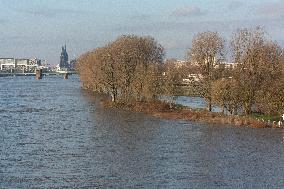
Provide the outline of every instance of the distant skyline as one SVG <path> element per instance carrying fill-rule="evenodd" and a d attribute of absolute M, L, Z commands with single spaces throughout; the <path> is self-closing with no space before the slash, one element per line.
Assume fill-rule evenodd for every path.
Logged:
<path fill-rule="evenodd" d="M 167 58 L 173 58 L 184 59 L 186 51 L 191 45 L 191 40 L 196 33 L 204 31 L 217 31 L 224 37 L 229 40 L 232 33 L 239 28 L 248 27 L 263 26 L 271 38 L 276 41 L 283 47 L 284 43 L 284 0 L 168 0 L 58 0 L 0 0 L 0 57 L 30 58 L 35 57 L 48 60 L 50 64 L 59 64 L 60 59 L 61 47 L 66 44 L 70 60 L 89 50 L 102 46 L 123 34 L 149 35 L 153 37 L 161 44 L 165 47 Z"/>

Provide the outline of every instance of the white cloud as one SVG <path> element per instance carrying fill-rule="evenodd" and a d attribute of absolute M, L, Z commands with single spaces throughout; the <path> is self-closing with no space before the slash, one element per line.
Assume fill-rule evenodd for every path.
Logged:
<path fill-rule="evenodd" d="M 200 10 L 202 9 L 198 8 L 200 7 L 194 6 L 188 5 L 190 6 L 185 6 L 177 9 L 173 11 L 172 16 L 180 17 L 195 16 L 204 14 L 204 12 Z"/>

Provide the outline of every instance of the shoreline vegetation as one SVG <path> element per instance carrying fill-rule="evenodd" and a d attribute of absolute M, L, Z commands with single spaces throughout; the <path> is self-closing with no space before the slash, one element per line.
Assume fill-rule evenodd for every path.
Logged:
<path fill-rule="evenodd" d="M 284 127 L 281 116 L 284 112 L 284 51 L 277 42 L 271 40 L 262 27 L 238 29 L 227 43 L 217 32 L 203 32 L 196 34 L 193 38 L 191 47 L 187 51 L 187 61 L 180 61 L 173 59 L 165 59 L 165 52 L 163 47 L 153 38 L 149 36 L 123 35 L 102 47 L 97 48 L 83 54 L 77 60 L 76 68 L 84 89 L 100 94 L 106 94 L 112 100 L 103 100 L 103 106 L 145 113 L 158 117 L 168 119 L 179 119 L 219 124 L 229 124 L 239 126 L 248 126 L 257 128 L 270 127 Z M 198 96 L 205 100 L 207 106 L 206 110 L 192 109 L 175 104 L 173 104 L 175 96 L 183 96 L 187 94 Z M 212 112 L 213 107 L 220 107 L 221 113 Z M 163 102 L 159 97 L 169 97 L 168 101 Z M 224 54 L 229 51 L 227 56 Z"/>
<path fill-rule="evenodd" d="M 240 127 L 242 126 L 256 128 L 280 128 L 276 123 L 272 123 L 257 120 L 253 118 L 245 116 L 233 115 L 226 115 L 222 113 L 210 112 L 205 109 L 195 109 L 177 104 L 174 104 L 162 101 L 152 101 L 146 102 L 138 101 L 134 101 L 126 103 L 122 102 L 114 102 L 108 99 L 103 99 L 105 100 L 101 100 L 101 105 L 105 108 L 109 108 L 120 109 L 128 111 L 143 113 L 154 117 L 159 118 L 170 120 L 181 120 L 199 122 L 211 124 L 227 125 L 231 125 Z"/>

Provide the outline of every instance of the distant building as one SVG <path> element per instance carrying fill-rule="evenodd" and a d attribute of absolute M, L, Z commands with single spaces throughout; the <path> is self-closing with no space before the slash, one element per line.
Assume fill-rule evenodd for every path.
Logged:
<path fill-rule="evenodd" d="M 16 67 L 16 63 L 14 58 L 0 58 L 0 60 L 1 70 L 12 69 L 14 69 Z"/>
<path fill-rule="evenodd" d="M 63 48 L 62 49 L 60 57 L 60 63 L 56 66 L 56 70 L 73 70 L 75 69 L 76 59 L 71 59 L 73 60 L 68 61 L 68 55 L 66 47 L 66 45 L 61 47 Z"/>
<path fill-rule="evenodd" d="M 65 46 L 62 46 L 62 49 L 60 57 L 59 69 L 67 69 L 69 68 L 68 55 L 66 48 L 66 44 Z"/>
<path fill-rule="evenodd" d="M 42 64 L 42 60 L 35 58 L 33 58 L 29 60 L 31 62 L 28 64 L 35 66 L 41 66 Z M 45 61 L 45 60 L 44 59 L 44 61 Z"/>
<path fill-rule="evenodd" d="M 221 62 L 218 64 L 214 65 L 214 68 L 221 68 L 230 69 L 234 69 L 240 64 L 231 62 L 227 62 L 223 61 L 225 62 Z"/>
<path fill-rule="evenodd" d="M 1 71 L 11 71 L 24 72 L 28 72 L 33 71 L 41 64 L 41 60 L 35 58 L 33 59 L 25 59 L 7 58 L 0 58 L 0 67 Z"/>
<path fill-rule="evenodd" d="M 188 65 L 188 62 L 184 60 L 179 60 L 172 58 L 170 59 L 168 59 L 164 62 L 167 64 L 172 65 L 176 68 L 181 68 Z"/>
<path fill-rule="evenodd" d="M 202 80 L 203 80 L 204 76 L 201 74 L 196 73 L 194 74 L 190 74 L 189 73 L 188 78 L 185 78 L 182 80 L 184 84 L 189 84 L 194 82 L 198 82 Z"/>
<path fill-rule="evenodd" d="M 70 61 L 69 65 L 70 69 L 75 69 L 77 60 L 75 59 L 74 59 Z"/>
<path fill-rule="evenodd" d="M 189 63 L 187 61 L 181 60 L 176 60 L 174 63 L 176 68 L 180 68 L 185 66 Z"/>

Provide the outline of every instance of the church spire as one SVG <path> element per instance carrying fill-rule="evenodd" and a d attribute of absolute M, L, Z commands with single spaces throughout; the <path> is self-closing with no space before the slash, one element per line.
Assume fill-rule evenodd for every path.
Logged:
<path fill-rule="evenodd" d="M 61 50 L 60 60 L 59 67 L 62 68 L 69 68 L 68 58 L 68 54 L 67 52 L 66 43 L 63 47 L 62 45 L 62 52 Z"/>

